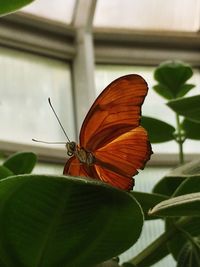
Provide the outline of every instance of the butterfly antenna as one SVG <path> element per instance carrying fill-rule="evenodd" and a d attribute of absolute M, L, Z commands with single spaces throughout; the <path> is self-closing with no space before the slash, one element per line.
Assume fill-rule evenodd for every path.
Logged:
<path fill-rule="evenodd" d="M 50 98 L 49 96 L 48 101 L 50 106 L 59 124 L 62 130 L 68 141 L 69 143 L 70 141 L 70 140 L 61 122 L 53 106 L 51 102 Z"/>

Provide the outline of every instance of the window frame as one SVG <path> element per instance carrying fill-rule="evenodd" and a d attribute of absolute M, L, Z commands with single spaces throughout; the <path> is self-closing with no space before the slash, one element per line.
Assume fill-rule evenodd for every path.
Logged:
<path fill-rule="evenodd" d="M 94 86 L 94 64 L 141 65 L 154 66 L 165 60 L 170 59 L 177 58 L 192 65 L 192 67 L 200 68 L 200 53 L 199 49 L 200 41 L 200 33 L 170 32 L 163 32 L 139 31 L 92 28 L 92 18 L 94 14 L 96 1 L 91 0 L 88 6 L 88 12 L 86 17 L 81 21 L 76 22 L 76 17 L 71 25 L 66 25 L 22 13 L 16 13 L 1 18 L 0 31 L 0 46 L 24 51 L 54 59 L 58 59 L 71 64 L 72 68 L 74 98 L 76 120 L 78 129 L 82 120 L 83 114 L 79 108 L 82 101 L 79 91 L 84 89 L 84 100 L 88 106 L 94 94 L 93 90 Z M 37 153 L 41 161 L 61 163 L 66 162 L 66 151 L 63 149 L 50 149 L 43 146 L 33 146 L 2 141 L 0 145 L 0 149 L 8 154 L 21 150 L 29 150 Z M 153 155 L 149 164 L 153 166 L 170 166 L 178 164 L 178 154 L 159 154 Z M 81 89 L 82 84 L 76 84 L 77 77 L 85 77 L 86 74 L 87 80 L 83 88 Z M 186 154 L 186 162 L 196 158 L 197 154 Z M 84 4 L 84 0 L 79 0 L 76 11 Z M 94 8 L 90 11 L 92 5 Z"/>

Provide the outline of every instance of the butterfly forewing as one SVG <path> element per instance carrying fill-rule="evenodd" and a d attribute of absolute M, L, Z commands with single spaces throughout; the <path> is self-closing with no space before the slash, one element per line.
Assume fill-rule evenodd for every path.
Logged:
<path fill-rule="evenodd" d="M 123 76 L 114 81 L 109 85 L 106 88 L 99 96 L 94 103 L 88 113 L 83 123 L 80 134 L 80 145 L 86 149 L 90 151 L 94 151 L 99 148 L 110 142 L 117 137 L 126 132 L 138 126 L 140 121 L 141 111 L 141 106 L 147 93 L 148 88 L 146 82 L 141 76 L 132 74 L 132 75 Z"/>

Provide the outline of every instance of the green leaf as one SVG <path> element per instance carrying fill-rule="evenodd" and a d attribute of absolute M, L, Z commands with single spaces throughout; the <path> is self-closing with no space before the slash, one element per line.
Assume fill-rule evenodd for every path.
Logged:
<path fill-rule="evenodd" d="M 168 88 L 169 87 L 167 87 L 162 84 L 158 84 L 154 86 L 153 87 L 154 91 L 158 94 L 166 99 L 170 100 L 174 98 L 173 94 L 171 92 Z"/>
<path fill-rule="evenodd" d="M 34 267 L 59 267 L 57 266 L 75 267 L 79 266 L 88 267 L 107 260 L 121 253 L 126 250 L 135 243 L 140 235 L 143 223 L 143 215 L 140 207 L 136 200 L 129 193 L 115 188 L 96 180 L 83 178 L 63 176 L 27 175 L 20 175 L 0 180 L 0 261 L 7 267 L 25 266 Z"/>
<path fill-rule="evenodd" d="M 174 99 L 174 96 L 170 90 L 165 85 L 161 84 L 156 84 L 158 85 L 153 86 L 153 88 L 160 96 L 164 97 L 164 98 L 169 100 Z M 195 87 L 195 85 L 191 84 L 182 84 L 184 85 L 180 86 L 180 89 L 176 96 L 178 99 L 178 97 L 182 97 L 188 93 L 191 89 Z"/>
<path fill-rule="evenodd" d="M 158 66 L 154 73 L 154 78 L 160 83 L 153 88 L 161 95 L 165 98 L 170 99 L 177 98 L 178 96 L 182 96 L 186 94 L 189 90 L 190 90 L 195 86 L 193 86 L 189 84 L 185 85 L 185 83 L 188 79 L 192 77 L 193 73 L 192 68 L 188 65 L 182 62 L 178 61 L 168 61 L 164 62 Z"/>
<path fill-rule="evenodd" d="M 37 160 L 37 156 L 34 153 L 30 152 L 20 152 L 12 155 L 5 161 L 4 161 L 3 165 L 9 169 L 15 174 L 26 174 L 31 173 L 35 165 Z"/>
<path fill-rule="evenodd" d="M 148 211 L 157 204 L 164 200 L 168 199 L 167 198 L 166 196 L 158 194 L 154 194 L 141 192 L 133 191 L 132 194 L 135 198 L 140 204 L 143 210 L 145 216 L 145 220 L 159 219 L 157 217 L 153 217 L 148 215 Z"/>
<path fill-rule="evenodd" d="M 184 245 L 180 252 L 179 256 L 178 257 L 177 263 L 177 267 L 199 267 L 200 265 L 200 239 L 199 239 L 195 241 L 195 243 L 188 242 L 188 243 Z"/>
<path fill-rule="evenodd" d="M 180 115 L 184 116 L 190 120 L 191 120 L 198 123 L 199 121 L 200 123 L 200 95 L 196 95 L 191 97 L 176 99 L 178 100 L 173 100 L 167 103 L 168 106 L 173 110 Z"/>
<path fill-rule="evenodd" d="M 174 192 L 185 179 L 191 176 L 196 176 L 200 175 L 200 160 L 195 160 L 188 163 L 182 165 L 178 167 L 173 170 L 163 178 L 155 185 L 153 189 L 153 193 L 161 194 L 164 195 L 171 196 Z M 191 192 L 187 192 L 186 194 L 189 193 Z"/>
<path fill-rule="evenodd" d="M 177 232 L 178 233 L 174 234 L 173 239 L 170 239 L 168 243 L 168 247 L 174 258 L 177 260 L 182 249 L 188 242 L 188 241 L 193 242 L 199 235 L 200 237 L 200 226 L 199 228 L 200 222 L 200 217 L 193 217 L 187 216 L 189 217 L 180 217 L 180 219 L 178 221 L 182 221 L 184 218 L 189 221 L 184 225 L 180 226 L 177 227 Z M 169 217 L 166 221 L 166 231 L 168 231 L 173 227 L 175 222 L 177 226 L 177 219 L 176 221 L 173 217 L 173 219 Z"/>
<path fill-rule="evenodd" d="M 154 118 L 148 117 L 143 116 L 141 120 L 141 125 L 148 131 L 149 137 L 151 143 L 159 143 L 168 141 L 176 139 L 174 137 L 175 128 L 169 124 L 162 121 Z"/>
<path fill-rule="evenodd" d="M 4 0 L 0 0 L 0 16 L 3 15 L 7 14 L 11 12 L 13 12 L 32 2 L 34 1 L 32 0 L 10 0 L 6 1 Z"/>
<path fill-rule="evenodd" d="M 177 95 L 177 98 L 183 97 L 185 95 L 193 88 L 196 86 L 193 84 L 183 84 L 180 89 L 180 91 Z"/>
<path fill-rule="evenodd" d="M 157 183 L 156 184 L 153 189 L 152 192 L 156 194 L 159 194 L 167 196 L 171 196 L 174 192 L 179 186 L 186 178 L 185 176 L 170 176 L 170 174 L 167 176 L 166 176 L 163 178 Z"/>
<path fill-rule="evenodd" d="M 200 208 L 199 210 L 200 204 L 200 192 L 196 193 L 194 193 L 182 195 L 177 197 L 174 197 L 168 200 L 163 201 L 156 205 L 153 209 L 149 211 L 149 215 L 164 216 L 168 217 L 171 216 L 175 217 L 182 216 L 200 216 Z"/>
<path fill-rule="evenodd" d="M 192 193 L 196 193 L 200 192 L 200 175 L 195 175 L 188 177 L 176 190 L 173 195 L 174 196 L 179 196 Z"/>
<path fill-rule="evenodd" d="M 182 123 L 182 129 L 183 129 L 185 133 L 185 137 L 189 139 L 198 140 L 200 140 L 200 121 L 199 123 L 186 119 L 184 119 Z"/>
<path fill-rule="evenodd" d="M 13 174 L 9 169 L 4 166 L 0 166 L 0 180 L 9 176 L 12 176 Z"/>
<path fill-rule="evenodd" d="M 194 239 L 200 236 L 200 226 L 199 228 L 200 222 L 200 217 L 185 217 L 189 219 L 188 223 L 179 228 L 178 227 L 179 231 L 175 237 L 168 244 L 169 247 L 171 252 L 175 258 L 176 260 L 182 248 L 188 241 L 188 234 L 190 237 L 190 239 Z M 200 175 L 193 175 L 185 180 L 177 189 L 174 193 L 173 196 L 174 197 L 185 195 L 185 194 L 198 193 L 200 192 Z M 170 229 L 174 223 L 174 220 L 167 220 L 166 229 Z M 182 216 L 180 220 L 183 218 Z"/>

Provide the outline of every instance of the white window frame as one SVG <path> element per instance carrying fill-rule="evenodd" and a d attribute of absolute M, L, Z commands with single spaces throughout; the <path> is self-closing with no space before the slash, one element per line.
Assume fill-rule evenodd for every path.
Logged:
<path fill-rule="evenodd" d="M 137 65 L 157 66 L 160 62 L 170 59 L 178 59 L 186 62 L 197 68 L 200 68 L 200 33 L 170 32 L 158 32 L 103 29 L 92 29 L 92 23 L 97 0 L 77 0 L 74 17 L 72 24 L 68 26 L 63 24 L 32 16 L 22 13 L 17 13 L 1 18 L 0 31 L 0 46 L 29 52 L 68 62 L 72 65 L 73 88 L 74 96 L 76 124 L 77 132 L 80 127 L 83 117 L 91 102 L 95 95 L 94 88 L 94 63 L 98 64 Z M 62 163 L 66 162 L 66 152 L 61 149 L 51 149 L 33 145 L 34 146 L 1 141 L 0 144 L 0 150 L 8 154 L 18 151 L 25 150 L 36 152 L 41 160 L 49 162 Z M 178 154 L 163 154 L 155 154 L 148 165 L 157 166 L 172 166 L 178 163 Z M 186 160 L 191 160 L 196 158 L 197 154 L 186 154 Z M 79 93 L 84 91 L 84 94 Z M 84 101 L 84 106 L 81 105 Z M 82 11 L 84 6 L 84 13 Z"/>

